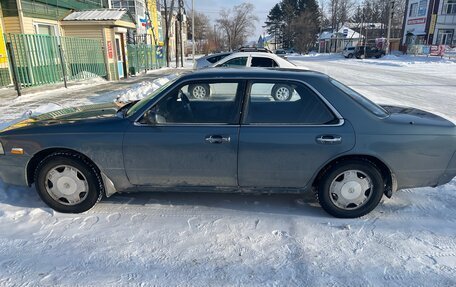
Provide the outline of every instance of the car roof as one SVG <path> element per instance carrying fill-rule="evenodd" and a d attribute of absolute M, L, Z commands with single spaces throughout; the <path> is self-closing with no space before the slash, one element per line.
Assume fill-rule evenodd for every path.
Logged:
<path fill-rule="evenodd" d="M 274 60 L 279 63 L 280 66 L 287 66 L 284 68 L 291 68 L 295 66 L 295 65 L 281 57 L 277 55 L 272 53 L 256 52 L 236 52 L 224 58 L 213 64 L 213 66 L 222 63 L 224 63 L 234 58 L 241 57 L 247 57 L 251 56 L 254 57 L 269 58 Z"/>
<path fill-rule="evenodd" d="M 318 72 L 309 70 L 296 69 L 288 68 L 248 68 L 244 67 L 238 68 L 229 68 L 225 67 L 221 68 L 217 67 L 208 68 L 187 73 L 182 76 L 182 79 L 194 79 L 209 78 L 218 79 L 229 78 L 233 79 L 238 78 L 242 79 L 249 78 L 260 78 L 269 79 L 273 78 L 282 79 L 299 79 L 303 77 L 322 78 L 327 79 L 329 76 L 323 73 Z"/>

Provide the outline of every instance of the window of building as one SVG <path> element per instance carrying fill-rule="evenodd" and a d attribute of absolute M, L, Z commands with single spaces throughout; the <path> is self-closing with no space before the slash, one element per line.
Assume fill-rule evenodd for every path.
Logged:
<path fill-rule="evenodd" d="M 417 16 L 422 17 L 422 16 L 426 16 L 427 8 L 427 0 L 421 0 L 419 3 L 418 11 L 417 12 Z"/>
<path fill-rule="evenodd" d="M 418 14 L 418 2 L 414 3 L 413 2 L 410 6 L 409 15 L 409 17 L 416 17 Z"/>
<path fill-rule="evenodd" d="M 456 14 L 456 0 L 445 0 L 443 4 L 442 14 Z"/>
<path fill-rule="evenodd" d="M 58 34 L 57 30 L 57 26 L 55 25 L 40 23 L 34 23 L 35 32 L 36 34 L 40 34 L 54 36 Z"/>
<path fill-rule="evenodd" d="M 453 45 L 453 44 L 455 41 L 453 41 L 454 35 L 454 30 L 452 29 L 439 29 L 437 35 L 437 44 L 442 45 Z"/>

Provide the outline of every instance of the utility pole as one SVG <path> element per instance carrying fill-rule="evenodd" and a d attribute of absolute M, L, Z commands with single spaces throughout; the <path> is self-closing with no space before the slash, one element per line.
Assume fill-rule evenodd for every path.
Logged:
<path fill-rule="evenodd" d="M 390 52 L 390 41 L 391 25 L 392 19 L 394 12 L 394 7 L 395 1 L 393 0 L 391 0 L 389 4 L 389 11 L 387 35 L 386 45 L 385 54 L 389 54 Z"/>
<path fill-rule="evenodd" d="M 194 0 L 192 0 L 192 58 L 193 66 L 195 66 L 195 32 L 195 28 L 194 5 Z"/>
<path fill-rule="evenodd" d="M 180 66 L 183 67 L 184 50 L 183 31 L 182 26 L 183 28 L 183 22 L 184 18 L 183 11 L 183 4 L 184 6 L 183 0 L 179 0 L 178 3 L 178 8 L 177 21 L 178 29 L 176 29 L 176 67 L 179 67 L 179 57 L 180 59 Z"/>

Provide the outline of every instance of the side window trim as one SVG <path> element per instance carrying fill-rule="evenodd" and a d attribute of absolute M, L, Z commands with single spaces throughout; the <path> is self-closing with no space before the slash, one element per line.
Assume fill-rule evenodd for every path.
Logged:
<path fill-rule="evenodd" d="M 265 127 L 269 126 L 284 127 L 288 126 L 293 127 L 299 126 L 306 127 L 329 127 L 340 126 L 344 125 L 345 121 L 343 117 L 327 99 L 317 90 L 311 85 L 304 81 L 300 80 L 296 80 L 272 79 L 265 78 L 263 79 L 250 79 L 246 81 L 244 101 L 245 101 L 242 108 L 241 127 L 256 127 L 260 126 Z M 246 123 L 247 119 L 250 100 L 252 84 L 256 82 L 285 83 L 297 83 L 302 84 L 308 88 L 317 95 L 317 96 L 328 109 L 332 112 L 335 117 L 339 122 L 337 123 L 326 124 L 322 124 L 284 123 Z"/>

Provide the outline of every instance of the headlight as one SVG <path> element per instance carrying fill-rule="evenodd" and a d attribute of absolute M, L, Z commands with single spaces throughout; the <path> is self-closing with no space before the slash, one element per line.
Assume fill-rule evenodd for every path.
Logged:
<path fill-rule="evenodd" d="M 2 143 L 0 141 L 0 155 L 4 155 L 4 151 Z"/>

